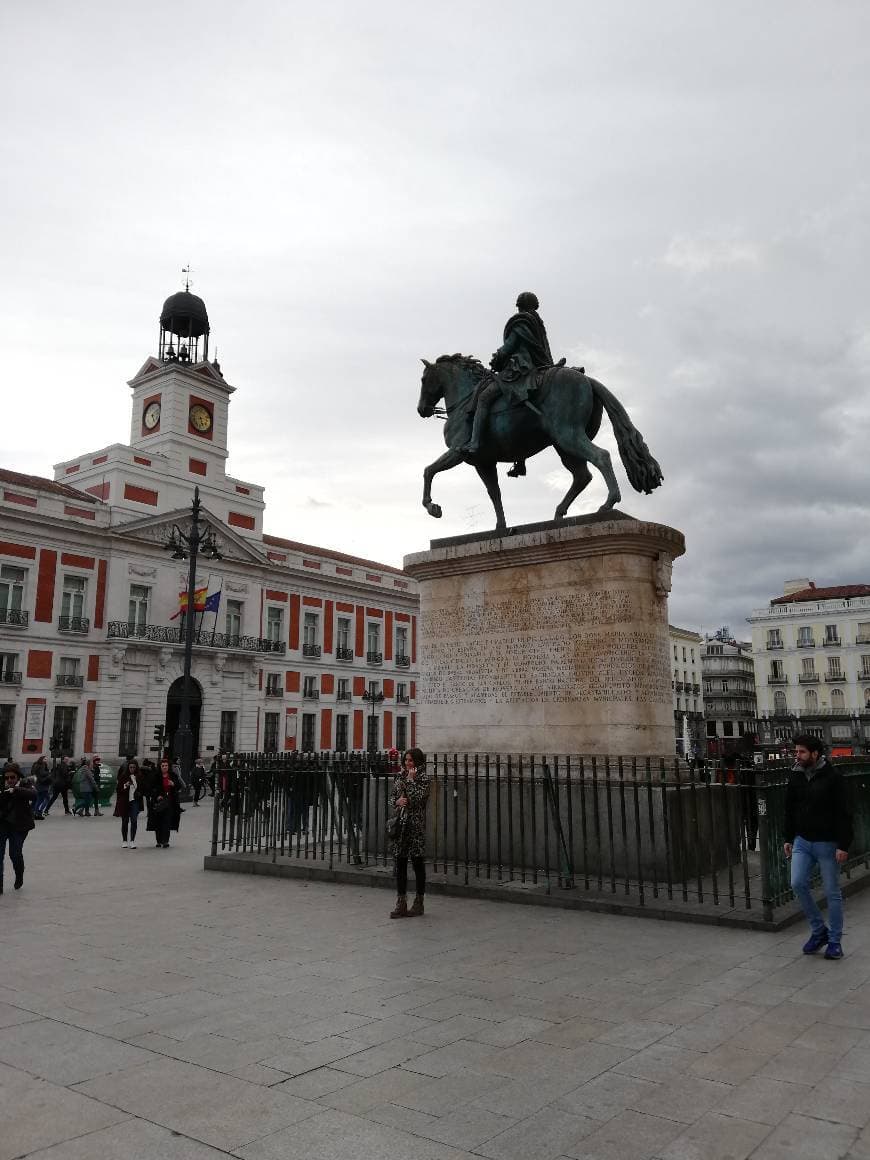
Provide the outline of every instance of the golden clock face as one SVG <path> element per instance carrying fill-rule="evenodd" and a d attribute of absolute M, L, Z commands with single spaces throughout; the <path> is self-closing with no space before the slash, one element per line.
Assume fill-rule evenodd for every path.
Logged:
<path fill-rule="evenodd" d="M 161 412 L 160 402 L 152 401 L 146 408 L 143 415 L 143 421 L 144 427 L 148 430 L 152 430 L 159 424 Z"/>
<path fill-rule="evenodd" d="M 212 422 L 212 416 L 206 407 L 197 403 L 189 409 L 189 419 L 191 424 L 198 432 L 205 433 L 211 428 Z"/>

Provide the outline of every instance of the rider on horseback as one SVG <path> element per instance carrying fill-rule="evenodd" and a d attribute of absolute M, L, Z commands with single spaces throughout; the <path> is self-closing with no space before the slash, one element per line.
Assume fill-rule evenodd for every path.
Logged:
<path fill-rule="evenodd" d="M 514 402 L 526 403 L 531 392 L 536 389 L 536 370 L 554 366 L 545 326 L 538 312 L 539 301 L 533 292 L 522 292 L 516 300 L 517 312 L 505 324 L 503 345 L 492 355 L 490 365 L 498 375 L 477 392 L 470 409 L 474 414 L 471 437 L 461 450 L 473 454 L 479 451 L 481 433 L 491 407 L 501 395 Z M 525 474 L 525 462 L 519 459 L 507 474 L 516 476 Z"/>

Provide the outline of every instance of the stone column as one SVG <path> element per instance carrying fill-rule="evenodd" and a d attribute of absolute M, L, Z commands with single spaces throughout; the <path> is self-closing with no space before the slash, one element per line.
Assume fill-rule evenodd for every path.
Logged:
<path fill-rule="evenodd" d="M 680 531 L 611 512 L 605 517 L 595 516 L 518 528 L 510 537 L 468 536 L 433 542 L 431 550 L 405 557 L 405 568 L 420 584 L 418 736 L 422 749 L 437 752 L 674 756 L 675 744 L 667 607 L 672 561 L 686 550 Z"/>

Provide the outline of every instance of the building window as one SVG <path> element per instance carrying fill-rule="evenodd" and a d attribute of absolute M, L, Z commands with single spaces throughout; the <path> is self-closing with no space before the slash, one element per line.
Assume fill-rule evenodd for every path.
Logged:
<path fill-rule="evenodd" d="M 842 689 L 833 689 L 831 692 L 831 710 L 836 713 L 841 713 L 845 712 L 845 696 Z"/>
<path fill-rule="evenodd" d="M 305 612 L 304 616 L 303 633 L 303 643 L 306 649 L 313 649 L 319 645 L 319 624 L 320 618 L 317 613 L 309 612 Z"/>
<path fill-rule="evenodd" d="M 782 643 L 781 630 L 778 628 L 767 630 L 767 649 L 782 648 Z"/>
<path fill-rule="evenodd" d="M 832 725 L 831 730 L 832 739 L 843 741 L 849 739 L 851 735 L 851 727 L 848 725 Z"/>
<path fill-rule="evenodd" d="M 373 712 L 367 717 L 367 748 L 371 751 L 375 751 L 379 749 L 380 724 L 378 716 Z"/>
<path fill-rule="evenodd" d="M 268 712 L 264 714 L 264 752 L 271 753 L 277 752 L 280 720 L 280 714 L 276 712 Z"/>
<path fill-rule="evenodd" d="M 139 743 L 141 712 L 141 708 L 122 708 L 118 753 L 119 757 L 134 757 L 139 751 Z"/>
<path fill-rule="evenodd" d="M 707 645 L 707 656 L 723 656 L 723 645 Z"/>
<path fill-rule="evenodd" d="M 734 737 L 734 724 L 731 720 L 723 721 L 723 736 L 728 737 Z"/>
<path fill-rule="evenodd" d="M 407 735 L 408 734 L 407 727 L 408 722 L 406 717 L 397 717 L 395 723 L 395 739 L 396 747 L 401 753 L 406 749 L 408 744 Z"/>
<path fill-rule="evenodd" d="M 721 693 L 725 693 L 729 692 L 729 685 L 727 680 L 721 680 Z"/>
<path fill-rule="evenodd" d="M 678 647 L 675 643 L 673 646 L 674 656 L 674 660 L 677 661 L 678 659 Z"/>
<path fill-rule="evenodd" d="M 283 691 L 280 682 L 280 674 L 276 673 L 268 673 L 266 676 L 266 694 L 274 696 L 281 695 Z"/>
<path fill-rule="evenodd" d="M 708 737 L 717 737 L 716 722 L 712 720 L 708 720 L 706 723 L 706 732 Z"/>
<path fill-rule="evenodd" d="M 683 647 L 682 650 L 682 659 L 684 663 L 686 662 L 687 658 L 687 652 L 685 647 Z"/>
<path fill-rule="evenodd" d="M 828 665 L 827 674 L 829 678 L 838 678 L 842 676 L 841 661 L 840 657 L 828 657 Z"/>
<path fill-rule="evenodd" d="M 839 644 L 839 636 L 838 627 L 835 623 L 834 625 L 825 625 L 825 644 Z"/>
<path fill-rule="evenodd" d="M 870 643 L 870 622 L 860 622 L 857 624 L 856 635 L 856 643 Z"/>
<path fill-rule="evenodd" d="M 798 647 L 814 647 L 814 639 L 811 627 L 800 627 L 798 630 Z"/>
<path fill-rule="evenodd" d="M 406 626 L 397 626 L 395 636 L 395 652 L 397 659 L 408 657 L 408 631 Z"/>
<path fill-rule="evenodd" d="M 236 749 L 237 711 L 222 711 L 221 714 L 219 744 L 220 751 L 228 753 L 233 753 Z"/>
<path fill-rule="evenodd" d="M 279 607 L 271 606 L 267 607 L 266 630 L 266 637 L 268 641 L 280 643 L 283 639 L 283 609 Z"/>
<path fill-rule="evenodd" d="M 807 657 L 802 659 L 802 676 L 806 678 L 811 678 L 816 675 L 814 657 Z"/>
<path fill-rule="evenodd" d="M 812 689 L 806 690 L 804 695 L 805 709 L 807 713 L 816 713 L 818 710 L 818 696 L 816 690 Z"/>
<path fill-rule="evenodd" d="M 783 716 L 787 714 L 787 705 L 786 694 L 780 690 L 777 690 L 774 695 L 774 716 Z"/>
<path fill-rule="evenodd" d="M 81 620 L 84 615 L 86 588 L 86 581 L 84 577 L 65 575 L 63 579 L 63 586 L 61 606 L 61 617 L 70 620 Z"/>
<path fill-rule="evenodd" d="M 2 704 L 0 707 L 0 756 L 10 757 L 12 750 L 12 745 L 14 722 L 15 706 L 10 704 Z"/>
<path fill-rule="evenodd" d="M 148 610 L 150 594 L 150 587 L 131 583 L 128 606 L 128 630 L 130 634 L 144 634 L 145 629 L 148 622 Z"/>
<path fill-rule="evenodd" d="M 337 647 L 342 650 L 349 650 L 351 646 L 350 644 L 351 638 L 351 622 L 349 618 L 343 617 L 337 617 Z"/>
<path fill-rule="evenodd" d="M 337 685 L 337 700 L 350 700 L 351 698 L 349 679 L 347 678 L 338 678 Z"/>
<path fill-rule="evenodd" d="M 0 683 L 9 684 L 20 683 L 21 677 L 21 672 L 18 666 L 18 653 L 0 653 Z M 0 748 L 0 757 L 5 751 Z"/>
<path fill-rule="evenodd" d="M 317 714 L 305 713 L 302 716 L 301 748 L 303 752 L 315 752 L 315 735 Z"/>
<path fill-rule="evenodd" d="M 7 613 L 20 613 L 23 607 L 25 585 L 26 579 L 26 569 L 4 565 L 0 569 L 0 611 Z M 4 621 L 8 618 L 4 617 Z"/>
<path fill-rule="evenodd" d="M 770 662 L 770 680 L 782 680 L 784 676 L 784 665 L 782 660 L 777 659 Z"/>
<path fill-rule="evenodd" d="M 367 652 L 370 660 L 381 653 L 381 628 L 380 623 L 374 622 L 369 622 L 367 628 Z"/>
<path fill-rule="evenodd" d="M 59 755 L 72 756 L 75 747 L 76 733 L 77 708 L 70 706 L 56 706 L 54 712 L 52 736 L 58 739 L 60 744 Z"/>
<path fill-rule="evenodd" d="M 60 657 L 58 660 L 58 667 L 56 677 L 57 686 L 80 687 L 83 683 L 80 673 L 80 662 L 79 658 L 67 657 Z"/>
<path fill-rule="evenodd" d="M 319 697 L 319 691 L 317 685 L 318 680 L 317 676 L 305 676 L 303 686 L 303 697 L 313 699 Z"/>
<path fill-rule="evenodd" d="M 242 633 L 243 609 L 243 602 L 239 600 L 227 600 L 226 604 L 225 623 L 225 631 L 226 635 L 232 642 L 237 643 L 238 639 Z"/>
<path fill-rule="evenodd" d="M 347 752 L 348 748 L 348 734 L 349 718 L 347 714 L 337 714 L 335 718 L 335 750 L 339 752 Z"/>

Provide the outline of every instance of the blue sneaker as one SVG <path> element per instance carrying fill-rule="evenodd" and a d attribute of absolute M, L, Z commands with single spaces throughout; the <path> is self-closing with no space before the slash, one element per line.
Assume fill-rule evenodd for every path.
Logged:
<path fill-rule="evenodd" d="M 810 955 L 815 953 L 824 946 L 829 943 L 829 933 L 826 927 L 821 932 L 812 934 L 802 948 L 804 954 Z"/>
<path fill-rule="evenodd" d="M 829 941 L 823 958 L 830 960 L 841 959 L 843 955 L 842 945 L 838 942 Z"/>

